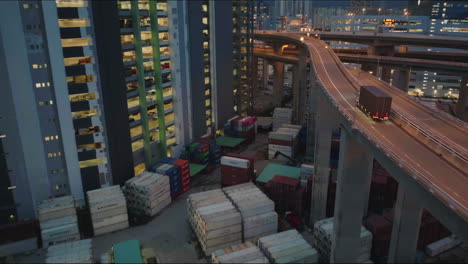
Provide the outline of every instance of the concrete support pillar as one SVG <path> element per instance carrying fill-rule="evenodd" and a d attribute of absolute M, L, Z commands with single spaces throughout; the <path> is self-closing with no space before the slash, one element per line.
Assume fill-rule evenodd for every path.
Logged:
<path fill-rule="evenodd" d="M 298 118 L 300 114 L 301 114 L 299 109 L 300 107 L 300 83 L 299 79 L 300 77 L 299 66 L 297 65 L 293 65 L 292 70 L 292 85 L 293 105 L 293 122 L 296 123 L 298 122 Z"/>
<path fill-rule="evenodd" d="M 274 43 L 273 46 L 274 53 L 278 55 L 283 55 L 283 44 L 281 43 Z"/>
<path fill-rule="evenodd" d="M 364 193 L 368 192 L 371 175 L 372 164 L 373 158 L 356 139 L 351 136 L 346 130 L 342 129 L 341 138 L 338 171 L 337 189 L 336 194 L 334 222 L 334 230 L 332 238 L 331 263 L 355 263 L 359 262 L 360 237 L 364 203 Z"/>
<path fill-rule="evenodd" d="M 298 92 L 295 93 L 299 96 L 299 104 L 297 113 L 295 114 L 296 116 L 295 122 L 297 122 L 297 124 L 304 124 L 306 121 L 306 117 L 304 113 L 306 111 L 307 97 L 307 77 L 309 73 L 308 73 L 306 69 L 307 59 L 307 55 L 303 49 L 300 49 L 299 55 L 298 58 L 299 58 L 298 71 L 299 75 L 298 76 Z"/>
<path fill-rule="evenodd" d="M 368 72 L 374 75 L 378 74 L 377 73 L 377 66 L 376 64 L 368 63 L 363 63 L 361 67 L 361 71 L 362 70 L 366 72 Z"/>
<path fill-rule="evenodd" d="M 310 81 L 309 88 L 309 94 L 307 99 L 309 103 L 309 113 L 307 125 L 308 126 L 307 135 L 306 156 L 314 158 L 315 154 L 315 129 L 317 121 L 316 122 L 318 110 L 318 103 L 319 101 L 318 96 L 319 91 L 317 90 L 320 88 L 315 76 L 316 75 L 309 74 Z"/>
<path fill-rule="evenodd" d="M 422 208 L 420 203 L 412 197 L 410 192 L 406 190 L 401 186 L 399 186 L 398 191 L 397 200 L 395 206 L 395 214 L 393 220 L 393 226 L 390 246 L 388 263 L 414 263 L 416 255 L 417 241 L 418 239 L 422 212 Z"/>
<path fill-rule="evenodd" d="M 263 89 L 266 89 L 268 87 L 269 73 L 269 62 L 268 60 L 264 58 L 263 61 Z"/>
<path fill-rule="evenodd" d="M 328 103 L 321 98 L 318 100 L 318 114 L 316 115 L 314 164 L 314 173 L 312 187 L 311 205 L 309 223 L 311 227 L 317 221 L 326 218 L 326 210 L 328 187 L 330 171 L 330 159 L 331 145 L 332 131 L 334 123 L 333 113 L 330 111 L 331 106 L 326 104 Z"/>
<path fill-rule="evenodd" d="M 410 70 L 407 68 L 400 68 L 395 69 L 392 80 L 393 79 L 392 85 L 398 88 L 403 91 L 407 92 L 408 90 L 409 81 L 410 77 Z"/>
<path fill-rule="evenodd" d="M 252 72 L 253 70 L 252 76 L 253 80 L 252 84 L 253 84 L 252 90 L 254 97 L 253 95 L 254 99 L 256 95 L 258 90 L 258 64 L 259 58 L 256 56 L 254 56 L 253 59 L 253 67 Z"/>
<path fill-rule="evenodd" d="M 390 83 L 391 75 L 391 67 L 387 66 L 383 66 L 382 68 L 381 77 L 382 80 L 388 83 Z"/>
<path fill-rule="evenodd" d="M 369 45 L 367 49 L 367 53 L 368 55 L 385 56 L 394 56 L 395 52 L 395 50 L 394 46 L 381 46 Z"/>
<path fill-rule="evenodd" d="M 273 106 L 281 106 L 282 97 L 283 93 L 284 81 L 284 63 L 282 62 L 273 62 L 272 64 L 274 68 L 274 79 L 273 83 L 274 87 L 273 92 L 273 98 L 272 100 Z"/>
<path fill-rule="evenodd" d="M 462 76 L 462 78 L 460 86 L 459 97 L 456 108 L 457 117 L 463 121 L 468 122 L 468 76 Z"/>

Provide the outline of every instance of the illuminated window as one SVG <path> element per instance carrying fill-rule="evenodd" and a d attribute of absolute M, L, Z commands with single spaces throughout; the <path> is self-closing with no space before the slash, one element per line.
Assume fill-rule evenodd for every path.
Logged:
<path fill-rule="evenodd" d="M 37 69 L 38 67 L 38 65 L 37 64 L 33 64 L 32 67 L 33 69 Z"/>
<path fill-rule="evenodd" d="M 45 137 L 45 139 L 44 137 L 45 141 L 49 141 L 49 137 Z"/>
<path fill-rule="evenodd" d="M 41 83 L 37 83 L 35 84 L 36 88 L 40 88 L 41 87 Z"/>
<path fill-rule="evenodd" d="M 144 172 L 146 170 L 146 166 L 144 162 L 142 163 L 141 163 L 134 167 L 134 172 L 135 176 L 137 176 Z"/>
<path fill-rule="evenodd" d="M 29 4 L 23 4 L 23 8 L 26 9 L 30 8 L 29 7 Z"/>
<path fill-rule="evenodd" d="M 91 39 L 89 38 L 71 38 L 67 39 L 63 39 L 61 40 L 62 44 L 62 47 L 72 47 L 89 46 L 91 43 Z"/>
<path fill-rule="evenodd" d="M 78 18 L 74 18 L 76 19 L 60 19 L 58 20 L 60 28 L 65 28 L 82 27 L 87 27 L 88 25 L 88 19 L 84 18 L 85 19 Z"/>

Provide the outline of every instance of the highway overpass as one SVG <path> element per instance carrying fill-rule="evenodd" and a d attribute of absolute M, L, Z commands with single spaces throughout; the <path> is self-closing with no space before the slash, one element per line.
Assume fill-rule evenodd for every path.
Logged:
<path fill-rule="evenodd" d="M 451 231 L 468 241 L 468 124 L 443 113 L 422 105 L 407 94 L 368 74 L 347 69 L 332 50 L 321 41 L 311 38 L 299 39 L 304 35 L 288 33 L 256 33 L 255 39 L 264 41 L 274 46 L 275 53 L 281 56 L 283 51 L 277 47 L 288 43 L 298 46 L 300 50 L 298 65 L 299 69 L 304 69 L 304 63 L 311 62 L 311 72 L 299 76 L 308 80 L 299 82 L 311 84 L 293 88 L 295 119 L 300 122 L 306 121 L 309 128 L 307 148 L 314 153 L 315 172 L 312 194 L 311 223 L 324 217 L 329 173 L 329 160 L 332 128 L 339 125 L 342 129 L 342 138 L 338 169 L 338 182 L 335 207 L 335 223 L 331 262 L 352 262 L 357 259 L 361 221 L 363 216 L 368 198 L 371 178 L 372 160 L 376 159 L 399 183 L 389 260 L 391 262 L 414 262 L 419 227 L 423 208 L 427 209 Z M 356 106 L 356 100 L 359 89 L 362 84 L 373 84 L 393 96 L 391 120 L 387 122 L 377 122 L 364 115 Z M 310 118 L 306 120 L 302 118 L 306 112 Z"/>
<path fill-rule="evenodd" d="M 312 36 L 318 36 L 321 40 L 340 41 L 344 41 L 368 45 L 399 46 L 409 46 L 432 47 L 438 47 L 468 50 L 468 38 L 464 37 L 431 35 L 413 34 L 383 33 L 348 32 L 328 31 L 316 31 L 312 32 L 308 32 Z M 303 36 L 308 33 L 300 32 Z"/>

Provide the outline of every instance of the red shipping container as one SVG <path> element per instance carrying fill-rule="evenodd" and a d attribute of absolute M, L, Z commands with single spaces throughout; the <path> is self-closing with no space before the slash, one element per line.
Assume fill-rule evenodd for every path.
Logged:
<path fill-rule="evenodd" d="M 379 239 L 380 238 L 385 238 L 390 236 L 392 231 L 392 223 L 389 221 L 383 216 L 373 216 L 366 219 L 363 224 L 373 235 L 373 238 Z"/>
<path fill-rule="evenodd" d="M 241 168 L 224 165 L 221 165 L 221 184 L 224 186 L 230 186 L 238 184 L 243 183 L 249 182 L 251 180 L 251 176 L 248 168 Z"/>
<path fill-rule="evenodd" d="M 300 179 L 291 178 L 286 176 L 279 175 L 275 175 L 270 181 L 273 183 L 276 183 L 277 186 L 287 192 L 291 192 L 296 191 L 300 184 Z"/>
<path fill-rule="evenodd" d="M 187 160 L 179 159 L 178 160 L 172 163 L 172 165 L 178 166 L 179 167 L 181 171 L 185 169 L 189 169 L 189 162 Z"/>
<path fill-rule="evenodd" d="M 294 141 L 281 140 L 277 139 L 269 139 L 269 144 L 280 145 L 285 146 L 289 146 L 293 147 L 294 145 Z"/>

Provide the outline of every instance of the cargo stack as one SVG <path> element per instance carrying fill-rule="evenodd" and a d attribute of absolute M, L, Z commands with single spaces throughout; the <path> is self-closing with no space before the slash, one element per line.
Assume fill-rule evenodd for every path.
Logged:
<path fill-rule="evenodd" d="M 93 228 L 95 236 L 127 228 L 129 226 L 127 210 L 127 205 L 125 197 L 119 185 L 117 185 L 89 191 L 87 193 Z"/>
<path fill-rule="evenodd" d="M 320 263 L 329 263 L 330 261 L 333 230 L 334 218 L 328 218 L 316 222 L 314 225 L 313 235 L 314 241 L 314 247 L 318 250 L 320 257 Z M 360 241 L 358 256 L 359 256 L 357 262 L 362 263 L 368 262 L 370 258 L 373 238 L 372 233 L 363 226 L 361 226 Z"/>
<path fill-rule="evenodd" d="M 314 165 L 312 164 L 302 163 L 300 169 L 300 182 L 301 186 L 307 186 L 307 181 L 308 183 L 309 179 L 313 177 L 314 171 Z"/>
<path fill-rule="evenodd" d="M 169 164 L 160 164 L 162 163 L 155 165 L 153 168 L 153 172 L 155 172 L 159 174 L 165 175 L 169 177 L 170 185 L 170 191 L 172 199 L 174 199 L 184 192 L 182 190 L 182 184 L 180 174 L 180 167 Z"/>
<path fill-rule="evenodd" d="M 191 184 L 189 183 L 191 182 L 190 175 L 190 170 L 189 163 L 187 160 L 179 159 L 172 163 L 172 165 L 179 167 L 180 176 L 182 188 L 182 193 L 183 193 L 187 192 L 190 188 Z"/>
<path fill-rule="evenodd" d="M 214 190 L 192 194 L 188 197 L 187 202 L 188 219 L 206 256 L 210 256 L 215 250 L 221 249 L 231 245 L 240 244 L 242 241 L 242 220 L 240 214 L 220 188 Z"/>
<path fill-rule="evenodd" d="M 275 131 L 280 128 L 282 124 L 291 124 L 292 120 L 292 109 L 286 108 L 275 108 L 273 114 L 273 131 Z"/>
<path fill-rule="evenodd" d="M 301 235 L 294 229 L 263 237 L 258 240 L 258 246 L 264 253 L 271 263 L 318 263 L 318 254 L 317 250 L 307 243 Z"/>
<path fill-rule="evenodd" d="M 229 187 L 223 188 L 223 190 L 239 211 L 242 217 L 243 237 L 243 241 L 256 241 L 259 237 L 269 235 L 277 232 L 278 226 L 278 216 L 274 209 L 275 206 L 273 201 L 266 196 L 261 190 L 252 183 L 246 183 Z"/>
<path fill-rule="evenodd" d="M 58 245 L 50 246 L 47 251 L 46 263 L 94 263 L 93 256 L 92 239 L 86 239 L 77 241 L 64 243 Z"/>
<path fill-rule="evenodd" d="M 171 203 L 170 188 L 169 177 L 163 175 L 145 171 L 140 176 L 132 178 L 126 182 L 125 191 L 129 213 L 130 213 L 134 216 L 146 216 L 151 217 L 159 213 L 164 208 Z"/>
<path fill-rule="evenodd" d="M 194 142 L 196 143 L 192 143 L 189 147 L 190 157 L 191 162 L 198 164 L 205 165 L 209 164 L 209 145 L 207 144 L 203 144 L 198 142 Z"/>
<path fill-rule="evenodd" d="M 300 181 L 301 180 L 281 175 L 276 175 L 265 184 L 265 191 L 274 202 L 276 211 L 280 213 L 284 213 L 289 211 L 299 216 L 303 216 L 304 208 L 305 197 L 306 191 L 305 193 L 306 188 L 300 185 Z"/>
<path fill-rule="evenodd" d="M 372 242 L 372 247 L 371 254 L 372 260 L 376 263 L 386 263 L 389 251 L 392 230 L 393 224 L 383 216 L 376 215 L 368 218 L 364 221 L 363 225 L 371 232 L 373 237 Z"/>
<path fill-rule="evenodd" d="M 251 242 L 246 242 L 241 244 L 230 246 L 223 249 L 219 249 L 212 253 L 211 258 L 212 263 L 269 263 L 268 259 L 265 256 L 255 244 Z"/>
<path fill-rule="evenodd" d="M 255 139 L 256 135 L 256 124 L 257 118 L 253 116 L 239 117 L 237 116 L 227 121 L 227 122 L 224 126 L 224 133 L 226 136 L 237 137 L 245 138 L 246 140 L 245 142 L 248 144 L 252 143 Z"/>
<path fill-rule="evenodd" d="M 63 242 L 78 240 L 80 239 L 80 235 L 77 220 L 77 216 L 75 202 L 73 196 L 63 196 L 65 197 L 56 198 L 42 201 L 38 208 L 39 220 L 43 247 L 47 247 L 53 245 Z"/>
<path fill-rule="evenodd" d="M 220 163 L 220 160 L 222 155 L 222 151 L 221 146 L 217 145 L 216 140 L 210 138 L 204 137 L 201 138 L 196 141 L 203 144 L 207 144 L 209 147 L 209 164 L 212 165 L 216 165 Z"/>
<path fill-rule="evenodd" d="M 255 157 L 253 156 L 246 155 L 234 153 L 227 153 L 226 156 L 231 157 L 247 160 L 250 162 L 248 170 L 248 172 L 250 175 L 250 179 L 252 179 L 252 180 L 256 178 L 254 166 L 255 162 Z"/>
<path fill-rule="evenodd" d="M 280 155 L 275 158 L 275 153 L 278 151 L 287 156 L 294 158 L 297 150 L 300 129 L 295 127 L 294 125 L 287 125 L 290 127 L 281 127 L 274 132 L 269 132 L 268 156 L 270 160 L 276 159 L 277 160 L 288 161 L 288 159 Z"/>
<path fill-rule="evenodd" d="M 248 182 L 252 179 L 251 168 L 251 163 L 249 160 L 232 157 L 224 156 L 221 159 L 221 186 L 230 186 Z"/>

